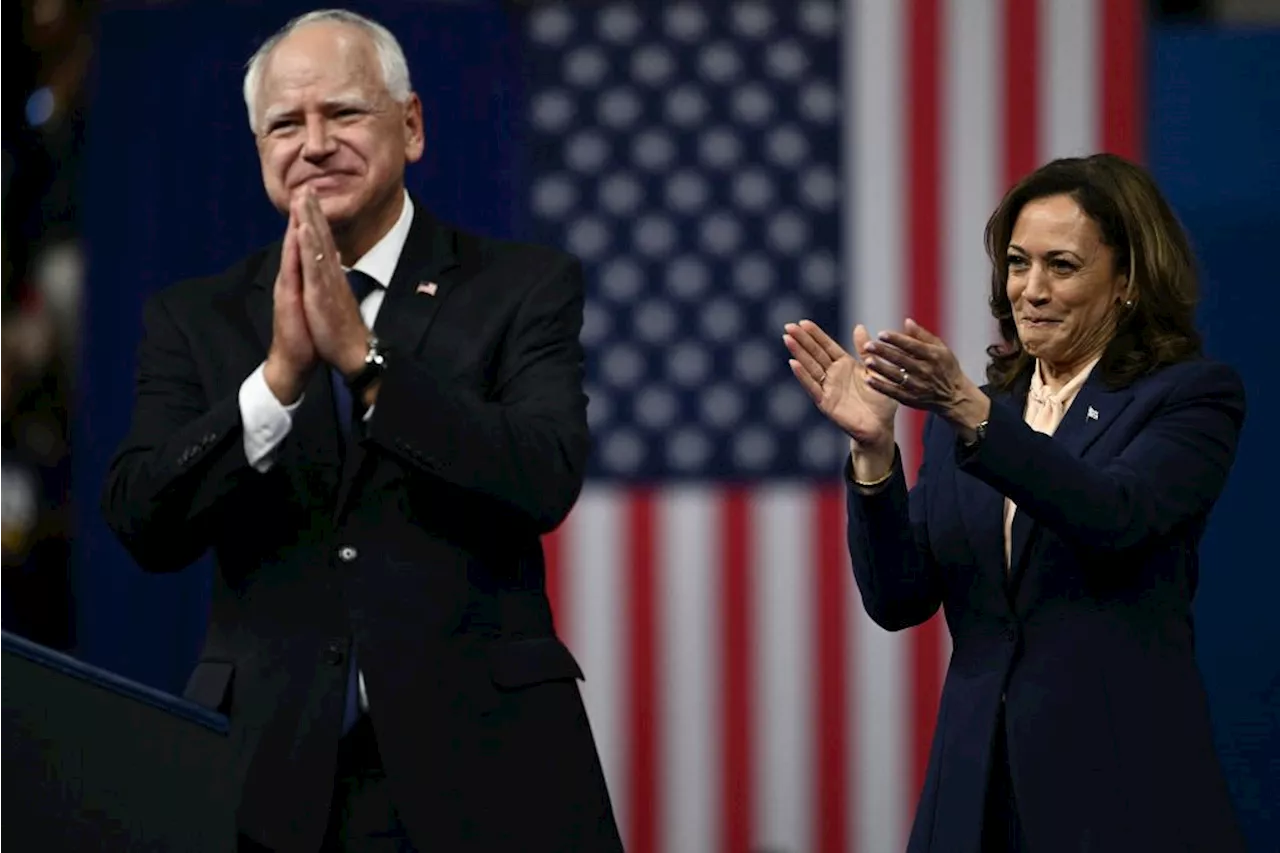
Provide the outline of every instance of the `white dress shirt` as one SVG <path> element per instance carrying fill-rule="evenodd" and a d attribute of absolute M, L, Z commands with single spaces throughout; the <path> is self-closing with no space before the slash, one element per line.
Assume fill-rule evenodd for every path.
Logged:
<path fill-rule="evenodd" d="M 265 380 L 265 360 L 241 384 L 238 397 L 243 427 L 244 450 L 251 466 L 264 474 L 274 464 L 276 452 L 291 429 L 293 416 L 304 397 L 285 407 L 271 392 Z M 408 236 L 414 213 L 413 205 L 406 190 L 400 215 L 393 227 L 364 255 L 351 267 L 344 267 L 344 271 L 355 269 L 369 276 L 379 285 L 361 301 L 360 310 L 366 326 L 372 329 Z M 363 673 L 359 673 L 360 706 L 367 710 L 368 704 Z M 367 421 L 374 411 L 371 406 L 364 416 Z"/>

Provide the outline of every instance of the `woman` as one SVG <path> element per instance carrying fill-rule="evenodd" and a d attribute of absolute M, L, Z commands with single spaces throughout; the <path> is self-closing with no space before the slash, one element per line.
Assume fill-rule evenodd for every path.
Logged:
<path fill-rule="evenodd" d="M 987 224 L 986 242 L 993 269 L 990 301 L 1003 341 L 989 349 L 988 383 L 980 388 L 964 374 L 944 342 L 912 321 L 873 340 L 862 325 L 854 329 L 855 358 L 809 321 L 786 326 L 793 373 L 825 414 L 849 435 L 847 539 L 860 592 L 869 616 L 889 631 L 919 625 L 943 606 L 954 643 L 926 779 L 910 840 L 910 851 L 1232 851 L 1244 849 L 1212 744 L 1207 704 L 1194 657 L 1191 605 L 1198 578 L 1198 546 L 1207 518 L 1228 477 L 1245 413 L 1244 389 L 1234 369 L 1203 359 L 1194 322 L 1196 284 L 1189 242 L 1154 183 L 1141 169 L 1112 155 L 1054 161 L 1025 178 L 1006 195 Z M 909 491 L 895 441 L 894 416 L 899 404 L 926 411 L 923 466 Z"/>

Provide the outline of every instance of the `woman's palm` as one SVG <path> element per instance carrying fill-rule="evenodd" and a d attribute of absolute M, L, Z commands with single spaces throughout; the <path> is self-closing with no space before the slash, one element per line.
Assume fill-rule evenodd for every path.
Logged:
<path fill-rule="evenodd" d="M 881 442 L 890 433 L 897 406 L 896 402 L 868 386 L 866 382 L 867 369 L 850 354 L 846 353 L 832 363 L 822 384 L 822 397 L 817 402 L 819 409 L 859 444 L 872 445 Z"/>
<path fill-rule="evenodd" d="M 806 321 L 787 328 L 792 342 L 788 346 L 796 357 L 793 370 L 813 399 L 819 410 L 856 441 L 869 446 L 881 443 L 892 436 L 893 420 L 898 405 L 895 401 L 868 386 L 866 381 L 867 369 L 860 361 L 841 347 L 817 325 Z M 866 329 L 860 325 L 853 330 L 856 351 L 863 352 L 870 339 Z"/>

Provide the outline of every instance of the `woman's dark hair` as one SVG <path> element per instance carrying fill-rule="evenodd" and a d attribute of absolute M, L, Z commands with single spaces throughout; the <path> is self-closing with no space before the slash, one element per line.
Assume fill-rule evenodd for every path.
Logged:
<path fill-rule="evenodd" d="M 1034 359 L 1021 348 L 1006 287 L 1008 271 L 1007 250 L 1016 221 L 1026 203 L 1057 195 L 1069 195 L 1099 228 L 1102 241 L 1114 251 L 1115 271 L 1127 273 L 1126 305 L 1118 306 L 1116 333 L 1097 366 L 1108 386 L 1121 387 L 1160 367 L 1199 355 L 1202 342 L 1193 322 L 1199 293 L 1194 258 L 1185 232 L 1149 174 L 1139 166 L 1114 154 L 1097 154 L 1089 157 L 1056 159 L 1026 176 L 1006 194 L 986 224 L 985 242 L 992 269 L 989 303 L 1003 341 L 988 348 L 987 380 L 997 388 L 1008 390 L 1029 371 Z"/>

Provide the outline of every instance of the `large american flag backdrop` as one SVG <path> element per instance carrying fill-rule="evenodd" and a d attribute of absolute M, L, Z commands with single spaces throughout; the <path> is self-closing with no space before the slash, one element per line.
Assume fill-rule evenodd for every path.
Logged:
<path fill-rule="evenodd" d="M 783 322 L 809 317 L 847 340 L 853 322 L 897 328 L 908 315 L 945 336 L 976 379 L 992 336 L 982 235 L 986 218 L 1009 183 L 1050 157 L 1105 149 L 1138 157 L 1142 26 L 1139 0 L 744 0 L 536 4 L 524 18 L 530 138 L 528 202 L 534 236 L 582 256 L 589 279 L 584 331 L 594 455 L 587 488 L 566 523 L 546 539 L 550 589 L 558 628 L 585 668 L 584 694 L 627 845 L 632 853 L 901 851 L 920 790 L 949 648 L 942 617 L 912 631 L 888 634 L 865 617 L 847 564 L 839 471 L 848 446 L 793 383 L 781 339 Z M 909 471 L 917 461 L 920 418 L 904 414 L 899 428 Z"/>

